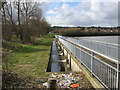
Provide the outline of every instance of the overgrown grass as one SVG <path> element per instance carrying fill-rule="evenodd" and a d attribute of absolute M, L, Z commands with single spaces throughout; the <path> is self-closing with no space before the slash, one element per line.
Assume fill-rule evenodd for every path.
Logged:
<path fill-rule="evenodd" d="M 46 77 L 50 74 L 48 73 L 46 73 L 46 71 L 49 59 L 50 51 L 53 38 L 54 34 L 49 34 L 45 36 L 41 38 L 40 38 L 33 43 L 34 44 L 28 45 L 27 45 L 15 42 L 10 42 L 4 41 L 3 44 L 4 49 L 2 50 L 6 50 L 7 54 L 4 56 L 3 57 L 3 70 L 9 70 L 16 73 L 21 76 L 25 76 L 40 77 L 42 78 L 43 77 L 45 78 Z"/>

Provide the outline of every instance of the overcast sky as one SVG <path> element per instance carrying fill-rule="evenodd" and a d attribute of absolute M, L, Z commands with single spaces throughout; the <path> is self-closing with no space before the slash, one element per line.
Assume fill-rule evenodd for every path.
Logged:
<path fill-rule="evenodd" d="M 74 2 L 73 1 L 69 2 L 64 1 L 54 2 L 46 2 L 44 5 L 43 9 L 44 15 L 47 21 L 53 26 L 59 25 L 66 26 L 118 26 L 118 4 L 117 0 L 114 0 L 114 2 L 110 0 L 107 0 L 107 2 L 104 2 L 100 0 L 92 0 L 88 1 L 90 0 L 85 1 L 79 0 L 79 3 L 78 1 Z"/>

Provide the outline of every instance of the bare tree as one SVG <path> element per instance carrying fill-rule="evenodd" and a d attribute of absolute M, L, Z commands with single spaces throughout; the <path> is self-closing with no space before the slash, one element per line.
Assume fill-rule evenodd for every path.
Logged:
<path fill-rule="evenodd" d="M 7 22 L 11 23 L 12 27 L 12 33 L 16 34 L 17 38 L 20 38 L 23 43 L 26 42 L 30 42 L 32 37 L 44 35 L 44 34 L 48 33 L 48 31 L 50 27 L 50 26 L 46 21 L 42 14 L 43 13 L 40 7 L 40 3 L 34 2 L 9 2 L 11 3 L 7 3 L 4 7 L 3 12 L 4 17 L 4 21 Z"/>
<path fill-rule="evenodd" d="M 11 39 L 11 26 L 9 22 L 7 16 L 8 18 L 7 13 L 6 7 L 8 3 L 6 2 L 2 2 L 2 28 L 3 32 L 2 30 L 3 35 L 2 33 L 4 39 L 9 40 Z"/>

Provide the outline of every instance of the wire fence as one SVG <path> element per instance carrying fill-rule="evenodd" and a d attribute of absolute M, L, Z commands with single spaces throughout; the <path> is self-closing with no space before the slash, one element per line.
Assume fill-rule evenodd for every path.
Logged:
<path fill-rule="evenodd" d="M 113 90 L 118 90 L 120 89 L 119 86 L 119 82 L 120 80 L 119 75 L 120 71 L 119 71 L 120 69 L 114 67 L 104 62 L 98 58 L 94 56 L 94 52 L 91 51 L 90 53 L 84 50 L 80 47 L 79 48 L 77 44 L 76 46 L 76 43 L 79 44 L 83 44 L 81 45 L 91 48 L 92 50 L 94 45 L 94 49 L 97 50 L 98 50 L 102 53 L 102 52 L 107 54 L 108 56 L 108 51 L 105 51 L 106 50 L 108 50 L 108 46 L 109 46 L 110 49 L 110 47 L 113 48 L 109 50 L 109 51 L 112 50 L 114 51 L 112 52 L 109 52 L 109 54 L 112 54 L 113 52 L 116 53 L 118 52 L 116 52 L 117 48 L 116 50 L 117 47 L 116 46 L 114 47 L 110 45 L 105 46 L 106 45 L 103 45 L 97 43 L 97 44 L 93 42 L 88 42 L 84 40 L 81 40 L 77 39 L 77 40 L 70 38 L 68 38 L 60 36 L 55 36 L 59 41 L 60 42 L 76 57 L 93 75 L 101 82 L 104 86 Z M 117 55 L 112 55 L 112 57 L 116 58 Z M 99 50 L 100 48 L 101 47 L 102 50 Z M 105 52 L 101 51 L 104 50 Z M 73 43 L 74 41 L 75 43 Z M 98 45 L 102 45 L 100 46 Z"/>

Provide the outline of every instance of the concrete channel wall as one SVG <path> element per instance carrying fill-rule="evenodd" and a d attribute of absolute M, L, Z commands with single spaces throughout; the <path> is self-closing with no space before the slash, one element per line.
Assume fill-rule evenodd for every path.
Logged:
<path fill-rule="evenodd" d="M 94 87 L 94 88 L 99 89 L 101 88 L 102 90 L 103 88 L 106 89 L 95 77 L 91 74 L 92 73 L 88 71 L 84 66 L 85 65 L 81 65 L 83 64 L 75 57 L 74 56 L 61 42 L 57 39 L 56 40 L 56 41 L 58 45 L 61 49 L 63 52 L 63 54 L 68 61 L 69 62 L 69 66 L 71 70 L 71 71 L 76 72 L 82 71 L 86 76 L 91 83 Z"/>

